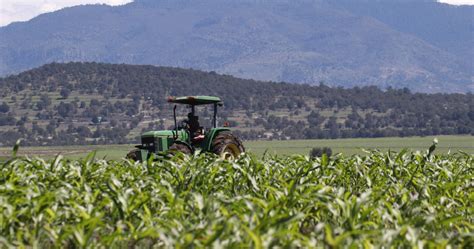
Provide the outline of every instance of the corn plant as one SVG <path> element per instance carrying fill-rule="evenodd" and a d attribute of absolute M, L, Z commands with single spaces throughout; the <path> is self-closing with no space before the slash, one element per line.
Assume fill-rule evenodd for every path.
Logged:
<path fill-rule="evenodd" d="M 82 160 L 68 160 L 58 156 L 52 160 L 13 157 L 1 165 L 0 176 L 0 248 L 63 248 L 67 247 L 90 248 L 134 248 L 245 247 L 264 248 L 362 247 L 366 248 L 393 247 L 472 247 L 474 242 L 473 226 L 474 210 L 474 172 L 472 155 L 461 153 L 446 155 L 433 155 L 434 147 L 426 152 L 392 152 L 368 151 L 365 156 L 325 156 L 314 158 L 298 155 L 288 157 L 266 156 L 261 159 L 247 153 L 232 162 L 210 155 L 181 156 L 168 160 L 142 162 L 98 160 L 92 154 Z"/>

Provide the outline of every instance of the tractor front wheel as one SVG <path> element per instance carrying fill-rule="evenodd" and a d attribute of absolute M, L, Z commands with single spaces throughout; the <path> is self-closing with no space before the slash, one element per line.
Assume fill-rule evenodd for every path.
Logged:
<path fill-rule="evenodd" d="M 187 155 L 191 155 L 192 153 L 192 151 L 190 147 L 185 144 L 181 143 L 173 143 L 169 148 L 168 153 L 170 157 L 174 156 L 180 152 Z"/>
<path fill-rule="evenodd" d="M 135 150 L 131 150 L 126 156 L 126 159 L 133 160 L 133 161 L 137 161 L 138 160 L 137 153 L 141 150 L 137 149 L 133 149 Z"/>
<path fill-rule="evenodd" d="M 234 159 L 238 157 L 241 153 L 245 152 L 245 149 L 240 139 L 229 132 L 221 132 L 213 139 L 212 144 L 212 152 L 220 156 L 225 159 Z"/>

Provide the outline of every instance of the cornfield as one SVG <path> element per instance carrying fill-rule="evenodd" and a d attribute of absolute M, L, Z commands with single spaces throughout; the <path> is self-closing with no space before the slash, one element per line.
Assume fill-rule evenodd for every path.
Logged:
<path fill-rule="evenodd" d="M 344 156 L 339 154 L 329 158 L 325 155 L 314 159 L 300 155 L 287 157 L 265 156 L 260 159 L 247 154 L 233 161 L 228 161 L 209 155 L 179 156 L 170 160 L 143 162 L 95 160 L 93 153 L 83 160 L 71 161 L 58 156 L 51 160 L 15 157 L 1 164 L 0 183 L 0 248 L 167 248 L 212 247 L 217 248 L 238 247 L 268 248 L 279 247 L 291 248 L 338 247 L 374 248 L 385 247 L 415 247 L 419 248 L 474 247 L 473 227 L 474 197 L 473 156 L 462 152 L 448 155 L 435 155 L 432 148 L 425 152 L 393 152 L 368 151 L 365 156 Z"/>

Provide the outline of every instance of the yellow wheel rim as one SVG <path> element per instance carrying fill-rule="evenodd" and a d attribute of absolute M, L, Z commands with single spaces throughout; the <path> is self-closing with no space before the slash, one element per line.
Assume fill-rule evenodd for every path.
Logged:
<path fill-rule="evenodd" d="M 227 144 L 222 151 L 221 156 L 222 157 L 225 159 L 229 160 L 233 160 L 233 159 L 237 158 L 240 153 L 240 151 L 238 147 L 234 144 Z"/>

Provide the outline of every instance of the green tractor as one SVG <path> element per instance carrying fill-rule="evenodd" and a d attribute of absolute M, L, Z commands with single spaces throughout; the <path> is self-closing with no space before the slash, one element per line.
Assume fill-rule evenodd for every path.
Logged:
<path fill-rule="evenodd" d="M 173 109 L 174 123 L 174 130 L 151 131 L 141 134 L 141 144 L 127 154 L 127 158 L 137 161 L 145 161 L 153 155 L 155 159 L 173 155 L 179 152 L 186 154 L 192 154 L 196 151 L 205 152 L 211 152 L 227 159 L 235 158 L 245 151 L 244 147 L 240 139 L 233 135 L 228 127 L 217 127 L 217 110 L 218 106 L 222 106 L 222 102 L 219 97 L 209 96 L 187 96 L 183 97 L 169 97 L 167 102 L 175 104 Z M 196 106 L 213 105 L 212 128 L 206 129 L 199 124 L 199 117 L 195 115 L 196 111 Z M 191 109 L 186 118 L 179 126 L 177 122 L 176 112 L 177 104 L 182 104 L 186 105 Z"/>

